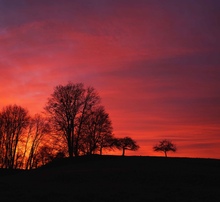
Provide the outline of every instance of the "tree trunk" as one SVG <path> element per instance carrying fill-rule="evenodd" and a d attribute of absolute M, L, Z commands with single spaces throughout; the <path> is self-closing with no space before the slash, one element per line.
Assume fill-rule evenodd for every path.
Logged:
<path fill-rule="evenodd" d="M 167 156 L 167 151 L 164 151 L 165 155 L 166 158 Z"/>
<path fill-rule="evenodd" d="M 123 148 L 122 151 L 122 156 L 125 156 L 125 148 Z"/>
<path fill-rule="evenodd" d="M 68 142 L 68 149 L 69 157 L 72 158 L 73 156 L 73 148 L 71 142 Z"/>

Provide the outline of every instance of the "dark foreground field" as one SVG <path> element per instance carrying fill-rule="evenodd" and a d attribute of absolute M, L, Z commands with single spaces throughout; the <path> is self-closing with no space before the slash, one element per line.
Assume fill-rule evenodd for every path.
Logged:
<path fill-rule="evenodd" d="M 37 170 L 17 172 L 7 172 L 1 169 L 0 176 L 0 202 L 13 201 L 29 202 L 44 201 L 63 202 L 67 201 L 78 202 L 116 202 L 114 201 L 123 202 L 186 202 L 190 201 L 195 202 L 220 202 L 220 160 L 206 159 L 173 158 L 147 157 L 128 157 L 106 156 L 94 156 L 90 157 L 81 157 L 77 159 L 65 159 L 55 162 Z"/>

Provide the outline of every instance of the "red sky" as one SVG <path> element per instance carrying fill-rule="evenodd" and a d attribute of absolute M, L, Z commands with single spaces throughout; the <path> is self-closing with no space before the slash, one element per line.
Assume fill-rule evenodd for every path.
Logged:
<path fill-rule="evenodd" d="M 152 147 L 160 140 L 165 138 L 170 139 L 178 146 L 178 152 L 169 156 L 203 157 L 220 158 L 220 32 L 220 2 L 216 0 L 187 0 L 183 1 L 169 0 L 86 0 L 82 1 L 62 0 L 18 0 L 0 0 L 0 108 L 10 104 L 17 104 L 28 108 L 32 114 L 41 112 L 54 87 L 60 84 L 66 85 L 70 80 L 75 83 L 82 82 L 87 86 L 91 85 L 98 91 L 113 123 L 114 132 L 117 137 L 130 136 L 137 141 L 141 148 L 136 152 L 127 152 L 132 155 L 162 155 L 152 151 Z"/>

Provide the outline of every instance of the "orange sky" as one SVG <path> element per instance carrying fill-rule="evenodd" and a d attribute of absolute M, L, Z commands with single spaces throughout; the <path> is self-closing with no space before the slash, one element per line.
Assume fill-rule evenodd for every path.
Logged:
<path fill-rule="evenodd" d="M 28 108 L 32 114 L 41 112 L 46 101 L 56 85 L 65 84 L 69 81 L 76 82 L 83 82 L 86 86 L 91 85 L 98 91 L 113 123 L 115 135 L 119 137 L 130 136 L 137 141 L 141 148 L 136 152 L 127 152 L 133 155 L 162 155 L 152 151 L 152 147 L 160 140 L 164 138 L 172 139 L 178 148 L 178 152 L 170 156 L 205 157 L 220 158 L 220 39 L 219 13 L 220 5 L 219 0 L 196 0 L 192 1 L 160 0 L 86 0 L 82 1 L 60 0 L 40 0 L 36 1 L 26 0 L 0 0 L 0 108 L 6 105 L 15 103 Z"/>

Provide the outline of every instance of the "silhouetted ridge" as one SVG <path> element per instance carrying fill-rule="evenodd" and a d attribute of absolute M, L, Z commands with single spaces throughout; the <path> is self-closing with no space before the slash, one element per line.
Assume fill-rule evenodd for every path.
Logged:
<path fill-rule="evenodd" d="M 138 169 L 144 166 L 156 167 L 154 169 L 161 169 L 162 166 L 166 169 L 169 169 L 169 167 L 178 169 L 185 168 L 197 167 L 201 170 L 206 168 L 208 166 L 220 166 L 220 160 L 216 159 L 194 158 L 180 158 L 170 157 L 166 158 L 162 157 L 157 157 L 135 156 L 127 156 L 101 155 L 86 155 L 82 156 L 69 158 L 56 159 L 46 165 L 39 168 L 40 170 L 45 169 L 67 167 L 72 167 L 73 169 L 78 167 L 82 167 L 82 169 L 96 167 L 100 169 L 105 165 L 107 165 L 110 167 L 120 168 L 124 167 L 127 169 Z"/>
<path fill-rule="evenodd" d="M 162 201 L 174 201 L 183 202 L 188 201 L 199 202 L 203 201 L 208 202 L 218 202 L 220 197 L 219 187 L 220 181 L 220 160 L 213 159 L 156 157 L 128 156 L 106 156 L 93 155 L 89 156 L 82 156 L 75 158 L 70 158 L 58 159 L 41 168 L 22 172 L 21 174 L 1 177 L 1 201 L 29 201 L 37 202 L 38 201 L 44 201 L 45 197 L 49 201 L 80 201 L 85 202 L 90 201 L 94 202 L 99 201 L 106 202 L 127 201 L 125 202 Z"/>

